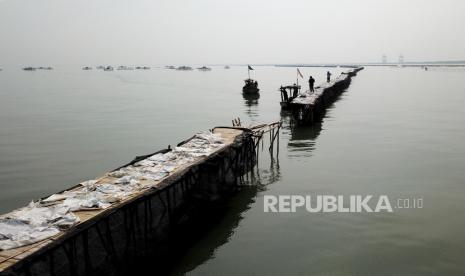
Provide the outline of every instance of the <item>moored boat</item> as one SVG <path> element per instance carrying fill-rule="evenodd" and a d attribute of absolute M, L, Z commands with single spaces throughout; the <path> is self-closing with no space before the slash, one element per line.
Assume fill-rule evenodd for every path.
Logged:
<path fill-rule="evenodd" d="M 119 66 L 118 65 L 117 70 L 134 70 L 134 67 L 123 66 Z"/>
<path fill-rule="evenodd" d="M 176 68 L 176 70 L 187 71 L 193 70 L 192 69 L 192 67 L 186 66 L 178 66 L 180 67 Z"/>
<path fill-rule="evenodd" d="M 300 92 L 301 86 L 296 84 L 292 84 L 294 85 L 281 86 L 279 90 L 281 93 L 281 100 L 280 104 L 282 108 L 287 108 L 292 101 L 294 99 L 298 96 Z"/>
<path fill-rule="evenodd" d="M 254 80 L 249 78 L 245 80 L 245 84 L 243 88 L 243 92 L 249 94 L 257 93 L 259 92 L 258 83 L 259 82 L 255 81 Z"/>
<path fill-rule="evenodd" d="M 204 66 L 196 69 L 200 70 L 198 71 L 211 71 L 211 68 Z"/>
<path fill-rule="evenodd" d="M 243 93 L 250 94 L 259 93 L 258 82 L 250 78 L 250 71 L 253 70 L 254 70 L 249 64 L 248 66 L 248 79 L 244 80 L 245 84 L 243 87 Z"/>

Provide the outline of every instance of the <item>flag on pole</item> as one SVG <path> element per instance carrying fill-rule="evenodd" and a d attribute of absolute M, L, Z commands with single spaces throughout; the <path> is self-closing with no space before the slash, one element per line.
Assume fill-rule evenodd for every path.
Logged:
<path fill-rule="evenodd" d="M 300 68 L 297 68 L 297 72 L 300 77 L 303 78 L 304 78 L 302 74 L 299 69 Z"/>
<path fill-rule="evenodd" d="M 249 70 L 254 70 L 249 64 L 248 67 Z"/>

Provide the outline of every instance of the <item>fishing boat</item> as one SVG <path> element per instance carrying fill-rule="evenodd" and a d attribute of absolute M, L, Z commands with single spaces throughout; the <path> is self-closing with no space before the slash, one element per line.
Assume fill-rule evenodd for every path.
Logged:
<path fill-rule="evenodd" d="M 223 68 L 226 69 L 230 69 L 230 66 L 227 65 Z"/>
<path fill-rule="evenodd" d="M 92 70 L 92 67 L 91 67 L 85 66 L 87 67 L 83 67 L 82 70 Z"/>
<path fill-rule="evenodd" d="M 258 83 L 252 79 L 251 80 L 250 78 L 245 80 L 245 84 L 243 88 L 243 92 L 249 94 L 254 94 L 259 92 Z"/>
<path fill-rule="evenodd" d="M 296 68 L 296 81 L 295 83 L 291 85 L 281 86 L 279 90 L 281 94 L 281 100 L 280 104 L 283 109 L 287 109 L 293 100 L 299 96 L 300 94 L 301 87 L 299 84 L 299 77 L 303 79 L 303 75 L 299 69 L 300 68 Z"/>
<path fill-rule="evenodd" d="M 169 69 L 176 69 L 176 67 L 172 66 L 167 66 L 164 68 Z"/>
<path fill-rule="evenodd" d="M 211 68 L 204 66 L 196 69 L 200 70 L 198 71 L 211 71 Z"/>
<path fill-rule="evenodd" d="M 104 71 L 112 71 L 115 69 L 111 66 L 106 66 L 104 69 Z"/>
<path fill-rule="evenodd" d="M 281 93 L 281 102 L 280 104 L 282 108 L 287 108 L 292 101 L 294 99 L 298 96 L 300 92 L 301 86 L 297 84 L 292 84 L 294 85 L 281 86 L 279 90 Z"/>
<path fill-rule="evenodd" d="M 134 68 L 132 67 L 124 66 L 120 66 L 116 69 L 119 70 L 134 70 Z"/>
<path fill-rule="evenodd" d="M 28 71 L 34 71 L 37 69 L 33 67 L 26 67 L 24 68 L 23 69 L 23 70 Z"/>
<path fill-rule="evenodd" d="M 248 79 L 244 80 L 245 84 L 243 87 L 243 93 L 250 94 L 259 93 L 258 82 L 250 78 L 250 71 L 253 70 L 254 70 L 249 64 L 248 66 Z"/>
<path fill-rule="evenodd" d="M 188 66 L 178 66 L 180 67 L 176 68 L 176 70 L 187 71 L 193 70 L 192 69 L 192 68 Z"/>

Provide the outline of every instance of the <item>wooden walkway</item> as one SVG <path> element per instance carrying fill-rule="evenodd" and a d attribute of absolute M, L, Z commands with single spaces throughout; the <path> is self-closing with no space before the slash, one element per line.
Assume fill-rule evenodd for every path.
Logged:
<path fill-rule="evenodd" d="M 281 106 L 283 110 L 288 110 L 293 113 L 293 117 L 298 124 L 310 125 L 321 119 L 325 111 L 329 104 L 333 103 L 336 98 L 350 85 L 351 78 L 364 68 L 360 67 L 342 73 L 337 77 L 328 82 L 323 83 L 316 87 L 314 92 L 306 91 L 294 97 L 291 98 L 287 101 L 281 101 Z"/>
<path fill-rule="evenodd" d="M 220 134 L 224 143 L 206 156 L 201 156 L 188 163 L 178 167 L 161 180 L 142 180 L 143 189 L 134 193 L 105 209 L 86 210 L 72 212 L 80 218 L 79 223 L 64 231 L 54 236 L 36 243 L 0 252 L 0 275 L 37 275 L 43 273 L 53 275 L 84 275 L 89 271 L 89 267 L 105 264 L 106 257 L 102 259 L 101 253 L 92 251 L 99 247 L 102 252 L 107 246 L 103 240 L 101 246 L 95 246 L 97 236 L 101 235 L 99 225 L 124 209 L 132 208 L 131 205 L 138 204 L 135 208 L 139 208 L 140 202 L 144 201 L 146 209 L 148 201 L 154 201 L 154 194 L 166 190 L 165 197 L 157 195 L 165 201 L 155 206 L 150 206 L 150 212 L 161 213 L 166 211 L 161 206 L 168 203 L 168 213 L 178 205 L 175 201 L 181 201 L 189 186 L 192 181 L 182 180 L 189 175 L 195 175 L 201 179 L 202 165 L 211 162 L 219 163 L 217 170 L 225 170 L 223 176 L 217 176 L 217 180 L 223 184 L 228 173 L 233 174 L 233 178 L 249 169 L 249 164 L 228 164 L 226 158 L 233 158 L 237 161 L 253 164 L 255 153 L 254 142 L 251 132 L 240 129 L 219 127 L 212 131 L 216 134 Z M 97 179 L 97 184 L 113 182 L 117 180 L 108 173 Z M 107 229 L 107 233 L 113 233 L 114 243 L 118 243 L 118 231 L 124 231 L 115 225 L 115 229 Z M 71 191 L 81 188 L 81 185 L 77 185 L 67 190 Z M 145 216 L 145 227 L 147 227 L 147 209 L 141 217 Z M 159 223 L 164 223 L 165 219 L 164 215 L 159 217 Z M 140 235 L 146 238 L 148 229 L 143 234 L 141 229 Z M 100 256 L 98 260 L 93 257 L 89 261 L 90 256 Z M 101 269 L 101 271 L 111 271 L 111 269 Z M 127 243 L 127 240 L 121 240 L 120 243 Z M 249 160 L 247 151 L 251 151 Z M 140 228 L 140 225 L 135 225 L 134 228 Z M 202 187 L 207 190 L 212 187 Z M 112 244 L 118 249 L 118 244 Z M 221 189 L 221 187 L 214 187 L 214 189 Z M 228 167 L 233 171 L 227 171 Z M 215 185 L 213 182 L 208 185 Z M 221 160 L 220 156 L 226 160 Z M 168 190 L 172 186 L 177 186 Z M 176 190 L 180 194 L 175 194 Z M 114 220 L 119 220 L 120 216 Z M 93 232 L 94 227 L 97 231 Z"/>

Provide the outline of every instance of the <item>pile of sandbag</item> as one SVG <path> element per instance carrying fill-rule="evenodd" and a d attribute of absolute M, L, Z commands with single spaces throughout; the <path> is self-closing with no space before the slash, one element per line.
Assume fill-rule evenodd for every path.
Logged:
<path fill-rule="evenodd" d="M 14 211 L 0 218 L 0 250 L 5 250 L 22 246 L 34 243 L 53 236 L 59 233 L 61 230 L 69 228 L 79 222 L 79 218 L 70 211 L 70 209 L 62 205 L 59 205 L 44 207 L 38 202 L 31 202 L 28 206 Z"/>
<path fill-rule="evenodd" d="M 181 166 L 190 163 L 203 156 L 207 156 L 220 147 L 224 145 L 221 135 L 209 132 L 196 134 L 192 139 L 168 152 L 151 156 L 134 164 L 106 174 L 101 180 L 90 180 L 80 183 L 79 187 L 58 194 L 54 194 L 40 201 L 32 202 L 27 206 L 0 217 L 0 250 L 5 250 L 34 243 L 58 234 L 62 230 L 70 227 L 79 222 L 79 218 L 72 212 L 86 210 L 105 209 L 115 203 L 152 186 L 142 183 L 146 180 L 153 185 L 153 181 L 160 181 Z"/>

